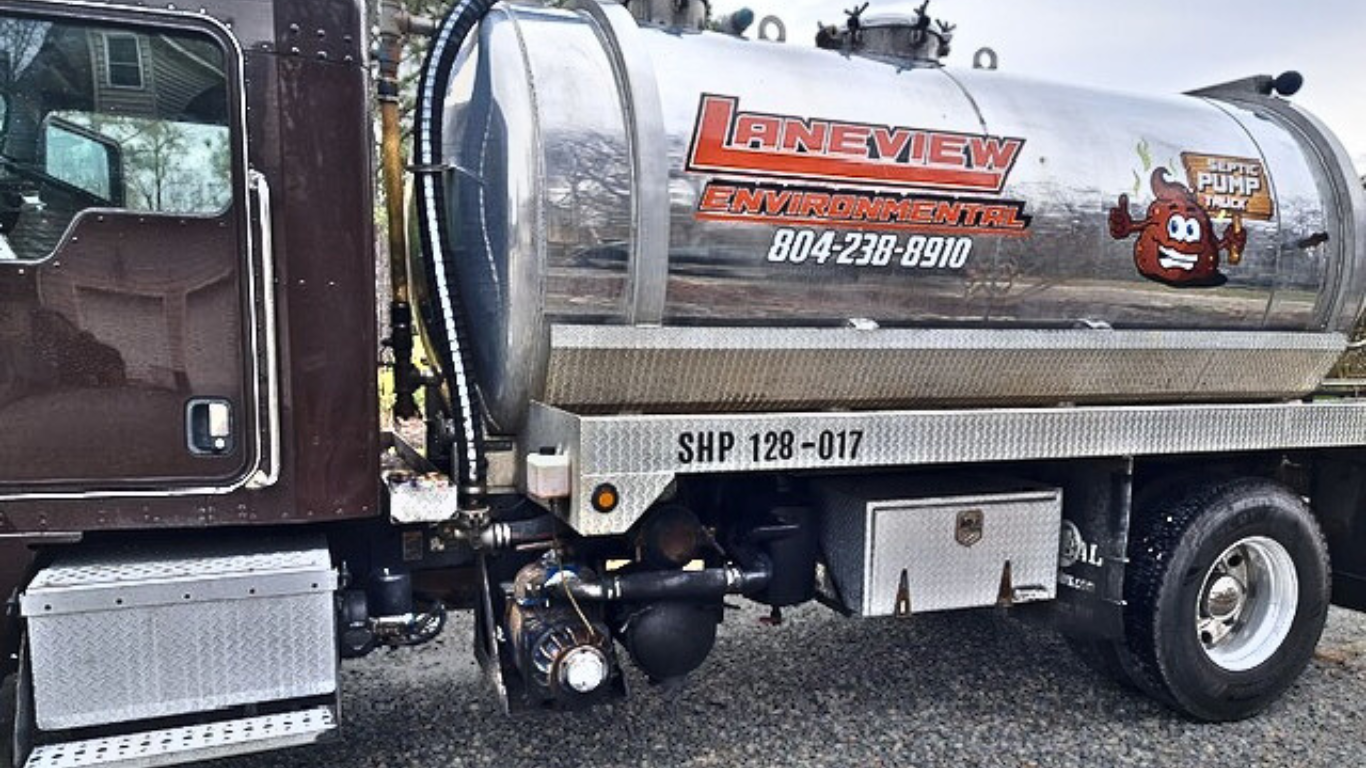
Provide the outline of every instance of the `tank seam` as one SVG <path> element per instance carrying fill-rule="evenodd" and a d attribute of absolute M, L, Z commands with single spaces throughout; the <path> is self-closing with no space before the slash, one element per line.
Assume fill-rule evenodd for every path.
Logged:
<path fill-rule="evenodd" d="M 1275 241 L 1277 245 L 1276 258 L 1276 273 L 1279 274 L 1284 249 L 1281 211 L 1279 209 L 1281 199 L 1279 193 L 1275 176 L 1271 172 L 1265 151 L 1250 130 L 1229 110 L 1228 106 L 1210 98 L 1202 98 L 1206 103 L 1223 113 L 1244 133 L 1255 148 L 1266 172 L 1267 181 L 1271 188 L 1270 192 L 1277 207 L 1275 221 L 1276 232 Z M 1262 329 L 1268 327 L 1280 288 L 1277 281 L 1273 280 L 1262 320 Z"/>

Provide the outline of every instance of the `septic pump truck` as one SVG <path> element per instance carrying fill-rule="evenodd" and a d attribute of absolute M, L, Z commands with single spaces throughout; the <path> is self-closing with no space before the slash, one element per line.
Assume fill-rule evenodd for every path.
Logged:
<path fill-rule="evenodd" d="M 2 0 L 0 31 L 0 561 L 3 764 L 27 767 L 169 765 L 319 742 L 340 732 L 338 665 L 379 648 L 419 645 L 441 634 L 452 611 L 473 612 L 474 651 L 508 711 L 585 708 L 626 696 L 625 664 L 654 681 L 680 682 L 707 662 L 728 599 L 746 598 L 776 610 L 816 601 L 846 616 L 908 620 L 936 610 L 1010 609 L 1049 622 L 1088 664 L 1198 721 L 1254 717 L 1284 692 L 1308 664 L 1331 605 L 1366 610 L 1366 403 L 1335 377 L 1366 299 L 1366 198 L 1348 155 L 1330 129 L 1294 103 L 1299 75 L 1256 76 L 1170 97 L 1136 96 L 947 65 L 955 29 L 922 9 L 905 17 L 854 12 L 807 42 L 747 33 L 754 14 L 712 17 L 703 0 L 456 1 L 438 21 L 383 3 L 373 49 L 364 8 L 351 0 L 205 0 L 191 8 L 77 0 Z M 379 427 L 374 157 L 379 160 L 388 220 L 387 372 L 402 430 Z M 411 124 L 400 124 L 400 46 L 414 35 L 426 40 Z"/>

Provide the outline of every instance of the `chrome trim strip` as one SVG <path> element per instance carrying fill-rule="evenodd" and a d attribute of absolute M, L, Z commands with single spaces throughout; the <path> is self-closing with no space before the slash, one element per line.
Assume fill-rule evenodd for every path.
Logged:
<path fill-rule="evenodd" d="M 247 487 L 254 490 L 273 486 L 279 479 L 282 460 L 281 454 L 278 334 L 275 275 L 275 255 L 273 239 L 273 214 L 271 189 L 265 175 L 253 169 L 250 173 L 249 187 L 256 195 L 260 231 L 260 257 L 262 292 L 261 296 L 265 353 L 265 398 L 269 446 L 264 445 L 264 440 L 258 424 L 258 465 L 264 463 L 267 467 L 254 473 Z M 262 463 L 259 458 L 268 447 L 269 458 Z M 262 401 L 258 390 L 258 404 Z"/>
<path fill-rule="evenodd" d="M 631 148 L 632 176 L 632 239 L 627 293 L 629 297 L 626 320 L 632 324 L 657 325 L 662 322 L 665 304 L 670 236 L 669 162 L 662 107 L 650 55 L 639 39 L 640 32 L 636 20 L 624 5 L 593 0 L 576 0 L 570 7 L 590 17 L 599 28 L 617 80 Z"/>

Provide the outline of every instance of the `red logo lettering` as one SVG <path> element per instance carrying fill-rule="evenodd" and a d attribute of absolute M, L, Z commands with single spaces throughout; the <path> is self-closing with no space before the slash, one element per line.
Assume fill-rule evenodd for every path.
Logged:
<path fill-rule="evenodd" d="M 1023 139 L 748 112 L 741 112 L 736 97 L 703 95 L 687 167 L 693 171 L 859 184 L 880 187 L 907 187 L 957 191 L 1000 193 L 1024 145 Z"/>

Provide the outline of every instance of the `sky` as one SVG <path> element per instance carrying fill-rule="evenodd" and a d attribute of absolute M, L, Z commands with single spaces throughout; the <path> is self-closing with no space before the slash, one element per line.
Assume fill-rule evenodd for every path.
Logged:
<path fill-rule="evenodd" d="M 931 0 L 930 15 L 958 25 L 947 65 L 970 68 L 974 52 L 986 45 L 997 51 L 1000 70 L 1041 78 L 1128 91 L 1172 94 L 1257 74 L 1276 74 L 1293 68 L 1305 76 L 1305 87 L 1292 99 L 1327 123 L 1349 149 L 1360 173 L 1366 174 L 1366 76 L 1362 72 L 1362 49 L 1366 44 L 1366 3 L 1361 0 L 1239 0 L 1144 0 L 1135 3 L 1110 0 Z M 841 23 L 855 0 L 713 0 L 713 13 L 724 13 L 749 6 L 759 19 L 773 14 L 785 21 L 788 44 L 812 45 L 818 22 Z M 872 0 L 868 15 L 912 13 L 920 1 Z"/>

